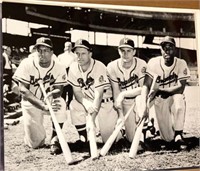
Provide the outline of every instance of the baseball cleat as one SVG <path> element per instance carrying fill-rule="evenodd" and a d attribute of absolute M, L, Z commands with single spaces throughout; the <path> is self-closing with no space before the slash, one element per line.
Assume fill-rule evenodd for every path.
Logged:
<path fill-rule="evenodd" d="M 56 144 L 51 144 L 50 149 L 50 154 L 53 155 L 57 155 L 62 153 L 62 150 L 60 144 L 57 142 L 54 143 Z"/>
<path fill-rule="evenodd" d="M 176 136 L 174 142 L 175 140 L 175 145 L 178 150 L 185 150 L 187 148 L 187 144 L 186 143 L 183 139 L 181 135 L 178 135 Z"/>

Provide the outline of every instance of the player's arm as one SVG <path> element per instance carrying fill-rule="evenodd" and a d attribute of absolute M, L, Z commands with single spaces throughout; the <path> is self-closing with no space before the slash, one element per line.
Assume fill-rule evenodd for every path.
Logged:
<path fill-rule="evenodd" d="M 153 80 L 152 76 L 151 78 L 148 74 L 146 74 L 144 79 L 144 83 L 141 91 L 141 99 L 140 108 L 138 109 L 139 113 L 139 116 L 142 117 L 148 117 L 147 101 L 148 99 L 149 98 L 153 99 L 155 96 L 157 90 L 153 90 L 156 92 L 151 92 L 153 93 L 149 96 L 150 92 L 150 88 L 152 84 Z"/>
<path fill-rule="evenodd" d="M 42 110 L 48 111 L 48 108 L 45 103 L 36 97 L 33 93 L 29 91 L 29 85 L 21 82 L 19 82 L 19 90 L 22 95 L 23 98 L 28 101 L 32 104 L 38 108 Z"/>
<path fill-rule="evenodd" d="M 176 86 L 165 88 L 159 88 L 158 94 L 159 93 L 160 94 L 165 93 L 169 95 L 170 96 L 176 94 L 182 94 L 185 88 L 186 84 L 186 80 L 180 80 Z"/>
<path fill-rule="evenodd" d="M 61 97 L 63 89 L 64 86 L 62 85 L 54 85 L 53 87 L 53 91 L 54 89 L 58 89 L 61 90 L 57 93 L 52 94 L 52 95 L 54 99 L 60 97 Z"/>
<path fill-rule="evenodd" d="M 86 111 L 89 113 L 89 110 L 92 105 L 92 102 L 90 100 L 86 99 L 83 93 L 82 92 L 80 87 L 73 86 L 73 90 L 75 98 L 78 102 L 82 104 Z"/>

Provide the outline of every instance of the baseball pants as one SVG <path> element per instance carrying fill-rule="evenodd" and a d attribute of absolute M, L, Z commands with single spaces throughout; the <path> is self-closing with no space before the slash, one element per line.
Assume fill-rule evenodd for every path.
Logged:
<path fill-rule="evenodd" d="M 185 113 L 186 107 L 185 98 L 183 94 L 176 94 L 174 95 L 169 97 L 165 99 L 164 99 L 160 97 L 156 97 L 156 98 L 154 101 L 155 112 L 161 137 L 161 138 L 168 142 L 172 141 L 174 138 L 175 134 L 175 130 L 183 130 L 185 119 Z"/>
<path fill-rule="evenodd" d="M 118 116 L 117 112 L 114 110 L 112 101 L 107 101 L 109 102 L 102 102 L 101 105 L 100 109 L 97 116 L 99 130 L 102 138 L 103 143 L 104 141 L 105 143 L 114 130 L 115 126 L 117 122 Z M 71 116 L 72 124 L 76 126 L 86 124 L 86 119 L 87 113 L 82 105 L 74 99 L 71 103 L 70 106 L 70 112 Z M 119 136 L 120 138 L 120 135 Z"/>
<path fill-rule="evenodd" d="M 135 98 L 133 99 L 124 99 L 122 104 L 123 108 L 123 112 L 125 116 L 126 114 L 134 103 L 135 105 L 132 111 L 129 115 L 129 116 L 125 122 L 125 130 L 126 138 L 127 138 L 129 142 L 133 142 L 132 141 L 134 137 L 137 124 L 139 120 L 138 111 L 137 107 L 139 107 L 140 101 L 140 95 Z"/>
<path fill-rule="evenodd" d="M 22 112 L 23 116 L 24 130 L 25 134 L 24 139 L 25 144 L 32 148 L 37 148 L 41 146 L 45 143 L 46 134 L 45 129 L 43 124 L 44 116 L 45 115 L 49 115 L 49 113 L 47 112 L 45 112 L 37 108 L 33 105 L 27 101 L 22 101 Z M 55 112 L 56 120 L 57 118 L 58 123 L 63 123 L 67 120 L 66 105 L 64 99 L 60 98 L 61 102 L 61 108 L 59 111 Z"/>

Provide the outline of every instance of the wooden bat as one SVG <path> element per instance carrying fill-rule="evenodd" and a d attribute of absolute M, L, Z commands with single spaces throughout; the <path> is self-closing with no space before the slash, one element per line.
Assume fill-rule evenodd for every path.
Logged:
<path fill-rule="evenodd" d="M 87 119 L 87 132 L 89 141 L 90 151 L 91 157 L 93 160 L 98 158 L 99 156 L 97 148 L 96 139 L 96 134 L 95 127 L 92 116 L 90 115 L 92 114 L 88 114 Z"/>
<path fill-rule="evenodd" d="M 139 143 L 142 132 L 143 127 L 145 120 L 145 118 L 142 118 L 138 124 L 136 130 L 133 141 L 132 142 L 129 153 L 129 157 L 132 158 L 134 158 L 136 156 Z M 149 96 L 154 88 L 156 84 L 157 76 L 158 75 L 154 75 L 154 76 L 151 87 L 149 93 L 147 101 L 147 107 L 149 110 L 149 106 L 151 98 Z"/>
<path fill-rule="evenodd" d="M 53 123 L 55 127 L 55 128 L 59 141 L 62 150 L 66 161 L 69 165 L 73 163 L 74 163 L 70 149 L 66 141 L 65 140 L 64 136 L 60 127 L 58 123 L 55 115 L 50 102 L 48 99 L 49 98 L 46 98 L 46 103 L 49 109 L 49 110 Z M 45 97 L 47 97 L 47 94 L 45 90 L 44 86 L 41 80 L 39 81 L 38 82 L 44 96 Z"/>
<path fill-rule="evenodd" d="M 124 124 L 121 122 L 115 127 L 115 129 L 106 142 L 102 148 L 100 152 L 101 157 L 102 156 L 105 156 L 109 150 L 116 139 L 116 138 L 118 135 Z M 126 120 L 132 111 L 135 105 L 134 103 L 130 108 L 128 112 L 126 113 L 125 118 L 125 122 Z"/>

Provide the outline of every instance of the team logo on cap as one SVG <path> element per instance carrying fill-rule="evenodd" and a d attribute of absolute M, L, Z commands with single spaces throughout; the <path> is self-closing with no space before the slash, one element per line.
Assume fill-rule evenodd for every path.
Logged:
<path fill-rule="evenodd" d="M 128 39 L 124 39 L 124 43 L 127 44 L 128 43 Z"/>
<path fill-rule="evenodd" d="M 187 68 L 185 68 L 183 72 L 184 75 L 187 75 Z"/>
<path fill-rule="evenodd" d="M 82 45 L 83 44 L 83 40 L 81 39 L 76 43 Z"/>
<path fill-rule="evenodd" d="M 99 78 L 99 82 L 101 83 L 105 82 L 103 75 L 102 74 Z"/>
<path fill-rule="evenodd" d="M 146 67 L 143 67 L 141 70 L 142 73 L 145 73 L 146 71 Z"/>

